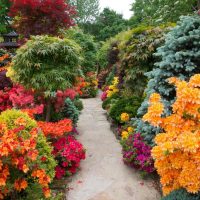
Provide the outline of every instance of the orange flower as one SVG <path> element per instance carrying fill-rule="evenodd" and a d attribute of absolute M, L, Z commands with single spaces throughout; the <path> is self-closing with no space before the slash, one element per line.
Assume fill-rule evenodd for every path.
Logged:
<path fill-rule="evenodd" d="M 14 188 L 18 191 L 25 190 L 27 188 L 28 184 L 26 180 L 24 179 L 17 179 L 16 181 L 15 179 Z"/>
<path fill-rule="evenodd" d="M 62 120 L 58 122 L 52 123 L 54 122 L 47 122 L 39 121 L 38 124 L 41 129 L 42 129 L 43 133 L 47 136 L 48 135 L 50 135 L 54 137 L 60 136 L 59 137 L 65 134 L 66 133 L 70 133 L 68 132 L 72 131 L 72 121 L 69 119 L 65 119 L 63 120 Z"/>
<path fill-rule="evenodd" d="M 155 167 L 161 177 L 161 181 L 163 188 L 163 193 L 166 195 L 175 190 L 180 188 L 184 188 L 191 193 L 196 193 L 200 191 L 200 143 L 200 86 L 200 74 L 196 74 L 190 79 L 189 83 L 179 80 L 176 78 L 171 78 L 169 81 L 175 85 L 177 94 L 175 103 L 172 105 L 173 113 L 169 116 L 165 117 L 161 117 L 164 109 L 164 107 L 158 94 L 153 94 L 150 98 L 150 107 L 148 108 L 148 112 L 143 118 L 144 120 L 149 122 L 155 126 L 160 126 L 165 132 L 157 135 L 155 139 L 156 145 L 152 150 L 152 155 L 155 160 Z"/>
<path fill-rule="evenodd" d="M 51 195 L 51 190 L 49 188 L 45 187 L 44 189 L 43 187 L 43 191 L 45 198 L 49 198 Z"/>
<path fill-rule="evenodd" d="M 26 120 L 23 118 L 19 118 L 17 119 L 16 119 L 14 123 L 16 124 L 14 125 L 25 126 L 26 124 Z"/>

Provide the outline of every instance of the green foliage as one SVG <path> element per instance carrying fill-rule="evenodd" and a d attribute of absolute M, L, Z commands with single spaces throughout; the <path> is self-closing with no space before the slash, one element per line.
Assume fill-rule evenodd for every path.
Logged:
<path fill-rule="evenodd" d="M 53 111 L 51 119 L 51 121 L 56 122 L 57 122 L 65 118 L 68 118 L 72 120 L 74 125 L 76 125 L 78 121 L 79 117 L 79 113 L 80 114 L 78 109 L 74 104 L 70 98 L 66 98 L 65 101 L 65 102 L 64 106 L 60 112 L 57 112 Z"/>
<path fill-rule="evenodd" d="M 76 21 L 79 25 L 84 24 L 88 22 L 93 22 L 98 17 L 99 13 L 99 0 L 68 0 L 67 2 L 72 5 L 76 7 L 77 13 L 77 17 L 75 19 Z"/>
<path fill-rule="evenodd" d="M 112 68 L 111 72 L 109 73 L 106 79 L 106 81 L 105 85 L 111 85 L 113 80 L 114 80 L 115 75 L 116 71 L 116 67 L 115 64 Z"/>
<path fill-rule="evenodd" d="M 134 13 L 134 20 L 132 17 L 132 23 L 139 23 L 156 24 L 160 24 L 166 22 L 176 22 L 179 18 L 179 17 L 183 15 L 187 15 L 193 13 L 194 9 L 196 8 L 197 2 L 196 0 L 180 0 L 176 1 L 172 0 L 136 0 L 133 4 L 132 9 Z"/>
<path fill-rule="evenodd" d="M 155 59 L 152 54 L 155 53 L 157 47 L 164 43 L 164 34 L 170 29 L 165 26 L 156 27 L 140 26 L 129 31 L 128 30 L 127 36 L 125 41 L 121 42 L 120 46 L 122 62 L 122 67 L 126 70 L 126 74 L 124 78 L 126 87 L 129 87 L 136 96 L 142 96 L 147 83 L 147 79 L 144 73 L 152 70 L 154 65 Z"/>
<path fill-rule="evenodd" d="M 171 113 L 171 106 L 175 99 L 176 95 L 174 86 L 168 83 L 167 79 L 171 77 L 176 77 L 184 80 L 188 80 L 191 76 L 200 72 L 199 63 L 200 65 L 200 42 L 199 44 L 200 36 L 200 16 L 186 16 L 181 18 L 177 25 L 166 37 L 165 44 L 161 47 L 157 49 L 157 53 L 155 55 L 160 58 L 160 62 L 156 63 L 156 67 L 150 72 L 146 74 L 149 80 L 148 85 L 146 91 L 146 97 L 139 110 L 138 111 L 138 117 L 142 117 L 147 111 L 148 105 L 148 100 L 150 95 L 155 92 L 160 94 L 162 98 L 165 105 L 165 114 L 168 115 Z M 146 141 L 152 144 L 155 134 L 159 133 L 159 128 L 153 127 L 139 119 L 136 123 L 137 128 L 136 130 L 144 135 Z"/>
<path fill-rule="evenodd" d="M 92 71 L 96 71 L 96 61 L 97 45 L 94 41 L 93 37 L 91 35 L 83 33 L 84 32 L 80 29 L 76 27 L 77 28 L 68 29 L 68 30 L 63 32 L 64 37 L 74 40 L 78 44 L 80 45 L 81 49 L 82 56 L 83 58 L 81 63 L 82 69 L 85 74 L 88 72 Z"/>
<path fill-rule="evenodd" d="M 17 55 L 14 57 L 12 67 L 8 74 L 14 82 L 19 83 L 28 88 L 32 88 L 36 90 L 49 91 L 63 90 L 71 86 L 75 80 L 79 63 L 79 52 L 80 48 L 74 41 L 67 39 L 61 39 L 56 37 L 44 36 L 34 36 L 23 46 L 17 50 Z"/>
<path fill-rule="evenodd" d="M 105 99 L 102 104 L 102 107 L 104 110 L 109 109 L 110 105 L 115 101 L 117 101 L 120 97 L 121 96 L 117 93 L 113 94 L 112 96 Z"/>
<path fill-rule="evenodd" d="M 123 17 L 122 15 L 117 13 L 113 10 L 108 9 L 110 8 L 105 8 L 100 14 L 99 16 L 94 23 L 88 23 L 84 24 L 83 29 L 84 27 L 85 32 L 87 32 L 95 36 L 95 38 L 99 41 L 104 41 L 111 37 L 115 36 L 115 35 L 124 30 L 127 29 L 127 20 L 123 19 Z"/>
<path fill-rule="evenodd" d="M 1 113 L 0 118 L 0 123 L 6 123 L 8 128 L 11 129 L 17 128 L 18 126 L 14 123 L 16 119 L 21 118 L 23 118 L 26 122 L 26 131 L 28 132 L 32 130 L 33 128 L 37 127 L 37 124 L 35 120 L 32 119 L 28 116 L 29 115 L 18 110 L 13 109 L 11 110 L 7 110 Z"/>
<path fill-rule="evenodd" d="M 84 107 L 83 106 L 83 102 L 79 99 L 75 99 L 73 102 L 76 107 L 79 111 L 82 111 Z"/>
<path fill-rule="evenodd" d="M 55 170 L 54 170 L 57 164 L 53 156 L 52 157 L 52 153 L 53 149 L 51 145 L 50 147 L 50 143 L 48 143 L 46 137 L 45 138 L 44 134 L 40 133 L 37 138 L 37 145 L 36 147 L 39 153 L 39 158 L 36 162 L 38 166 L 39 166 L 43 169 L 45 169 L 46 173 L 50 176 L 51 180 L 54 178 L 55 174 Z M 46 159 L 46 161 L 44 162 L 40 159 L 43 157 L 47 158 Z"/>
<path fill-rule="evenodd" d="M 9 0 L 1 0 L 0 3 L 0 34 L 5 33 L 10 29 L 9 21 L 8 12 L 10 7 L 10 3 L 11 4 Z"/>
<path fill-rule="evenodd" d="M 71 100 L 70 98 L 66 98 L 64 107 L 62 111 L 62 115 L 66 117 L 67 118 L 71 119 L 75 125 L 77 124 L 79 117 L 79 111 Z"/>
<path fill-rule="evenodd" d="M 122 113 L 128 113 L 130 117 L 135 117 L 138 109 L 141 104 L 141 99 L 140 99 L 137 97 L 132 97 L 130 98 L 124 98 L 120 99 L 113 104 L 112 104 L 110 109 L 109 112 L 109 116 L 116 122 L 120 123 L 121 119 L 120 118 Z"/>
<path fill-rule="evenodd" d="M 183 189 L 179 189 L 181 190 L 176 190 L 172 192 L 168 195 L 167 196 L 162 198 L 161 200 L 198 200 L 200 199 L 200 195 L 199 193 L 197 194 L 193 194 L 189 193 L 185 190 Z"/>

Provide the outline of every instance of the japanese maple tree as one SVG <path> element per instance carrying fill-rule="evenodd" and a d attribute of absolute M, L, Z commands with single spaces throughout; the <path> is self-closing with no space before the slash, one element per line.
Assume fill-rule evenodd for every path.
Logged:
<path fill-rule="evenodd" d="M 74 7 L 66 3 L 65 4 L 65 0 L 11 0 L 12 4 L 9 14 L 12 17 L 14 17 L 14 22 L 13 24 L 15 29 L 26 37 L 30 37 L 30 35 L 40 35 L 42 34 L 57 35 L 60 28 L 68 28 L 76 24 L 72 18 L 76 13 L 75 7 Z"/>

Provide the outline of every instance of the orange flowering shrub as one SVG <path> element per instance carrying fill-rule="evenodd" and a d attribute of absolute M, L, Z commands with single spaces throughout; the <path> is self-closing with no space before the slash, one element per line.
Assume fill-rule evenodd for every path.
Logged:
<path fill-rule="evenodd" d="M 64 135 L 66 133 L 67 133 L 71 132 L 73 128 L 72 121 L 69 119 L 64 119 L 62 120 L 61 120 L 57 122 L 48 122 L 40 121 L 39 120 L 38 125 L 42 130 L 46 137 L 47 136 L 56 137 L 60 137 Z"/>
<path fill-rule="evenodd" d="M 180 188 L 184 188 L 191 193 L 196 193 L 200 191 L 200 74 L 196 74 L 191 78 L 189 82 L 182 81 L 174 78 L 168 80 L 176 86 L 177 96 L 175 103 L 172 106 L 173 112 L 170 116 L 164 117 L 161 116 L 163 112 L 164 108 L 163 104 L 161 102 L 161 98 L 159 94 L 153 94 L 150 98 L 150 106 L 146 115 L 144 115 L 143 120 L 149 122 L 155 126 L 159 126 L 165 131 L 157 135 L 155 139 L 156 145 L 152 150 L 152 155 L 155 160 L 155 167 L 161 177 L 161 183 L 163 187 L 163 193 L 166 195 L 175 190 Z"/>
<path fill-rule="evenodd" d="M 56 163 L 51 154 L 52 149 L 46 141 L 45 137 L 37 127 L 37 123 L 33 119 L 29 118 L 27 114 L 20 111 L 14 110 L 7 110 L 0 115 L 0 180 L 0 199 L 4 199 L 5 197 L 19 199 L 20 195 L 19 192 L 23 191 L 23 195 L 31 195 L 27 192 L 31 190 L 27 189 L 34 185 L 38 185 L 42 189 L 43 193 L 46 198 L 50 196 L 49 184 L 54 176 L 54 170 Z M 31 191 L 38 193 L 42 193 L 37 191 Z"/>

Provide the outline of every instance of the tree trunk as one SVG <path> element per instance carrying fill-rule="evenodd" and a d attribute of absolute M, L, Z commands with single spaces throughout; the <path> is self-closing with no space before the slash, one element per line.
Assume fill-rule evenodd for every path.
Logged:
<path fill-rule="evenodd" d="M 51 107 L 51 100 L 49 97 L 47 100 L 46 114 L 46 122 L 49 122 L 50 121 Z"/>

